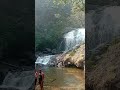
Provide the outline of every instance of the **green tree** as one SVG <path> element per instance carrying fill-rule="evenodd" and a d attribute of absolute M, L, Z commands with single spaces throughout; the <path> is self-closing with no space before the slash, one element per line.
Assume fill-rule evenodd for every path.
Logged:
<path fill-rule="evenodd" d="M 69 25 L 71 25 L 75 27 L 85 27 L 85 0 L 53 0 L 53 2 L 57 5 L 62 5 L 60 4 L 64 5 L 69 4 L 71 5 L 71 14 L 69 18 L 68 16 Z"/>

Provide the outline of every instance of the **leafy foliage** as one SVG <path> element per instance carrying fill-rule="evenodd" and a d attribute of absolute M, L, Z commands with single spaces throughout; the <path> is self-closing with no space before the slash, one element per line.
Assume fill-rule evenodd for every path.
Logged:
<path fill-rule="evenodd" d="M 68 19 L 69 23 L 70 22 L 69 26 L 70 25 L 77 27 L 85 27 L 85 0 L 53 0 L 54 3 L 58 5 L 63 4 L 63 5 L 70 4 L 71 6 L 71 14 L 69 18 Z"/>
<path fill-rule="evenodd" d="M 66 27 L 70 27 L 77 28 L 84 27 L 84 8 L 82 2 L 77 1 L 73 0 L 74 1 L 70 0 L 49 0 L 49 3 L 47 0 L 46 2 L 41 0 L 41 2 L 39 1 L 37 1 L 37 3 L 40 2 L 44 6 L 40 7 L 42 5 L 38 5 L 36 8 L 36 15 L 35 36 L 35 41 L 36 51 L 43 51 L 45 48 L 56 49 L 58 48 L 64 33 L 66 32 L 65 29 Z M 48 6 L 45 6 L 46 5 Z"/>
<path fill-rule="evenodd" d="M 62 11 L 62 7 L 53 6 L 50 10 L 49 8 L 51 7 L 48 8 L 48 12 L 46 12 L 44 16 L 43 16 L 46 20 L 41 23 L 39 22 L 41 21 L 37 22 L 36 26 L 35 35 L 36 39 L 35 37 L 36 43 L 35 42 L 36 48 L 36 50 L 40 51 L 38 50 L 42 51 L 46 48 L 49 48 L 54 49 L 58 47 L 58 44 L 61 42 L 59 42 L 63 34 L 64 30 L 65 26 L 66 28 L 66 24 L 67 20 L 66 19 L 68 15 L 64 12 Z"/>

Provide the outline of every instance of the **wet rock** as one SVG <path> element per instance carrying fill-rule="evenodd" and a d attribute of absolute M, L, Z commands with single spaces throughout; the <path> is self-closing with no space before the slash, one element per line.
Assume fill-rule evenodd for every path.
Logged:
<path fill-rule="evenodd" d="M 71 61 L 71 58 L 66 58 L 68 59 L 64 61 L 64 66 L 67 67 L 73 64 Z"/>
<path fill-rule="evenodd" d="M 79 61 L 79 62 L 75 64 L 78 68 L 84 68 L 85 62 L 83 61 Z"/>
<path fill-rule="evenodd" d="M 55 50 L 54 48 L 52 51 L 52 54 L 56 54 L 57 52 L 56 48 Z"/>
<path fill-rule="evenodd" d="M 63 65 L 62 62 L 59 62 L 57 66 L 60 67 L 64 66 Z"/>
<path fill-rule="evenodd" d="M 9 72 L 8 73 L 5 78 L 1 86 L 0 85 L 0 90 L 33 90 L 34 84 L 34 72 L 32 71 L 24 71 L 22 72 L 17 72 L 13 73 Z"/>
<path fill-rule="evenodd" d="M 0 72 L 0 86 L 2 84 L 3 80 L 5 77 L 4 73 L 2 72 Z"/>

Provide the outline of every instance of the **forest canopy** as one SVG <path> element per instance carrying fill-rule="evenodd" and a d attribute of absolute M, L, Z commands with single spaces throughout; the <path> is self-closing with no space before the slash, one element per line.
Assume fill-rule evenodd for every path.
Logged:
<path fill-rule="evenodd" d="M 36 5 L 35 8 L 35 41 L 36 51 L 43 51 L 45 48 L 56 49 L 58 48 L 64 33 L 67 32 L 66 28 L 68 27 L 77 28 L 81 28 L 85 26 L 85 4 L 84 0 L 36 0 L 35 5 Z"/>

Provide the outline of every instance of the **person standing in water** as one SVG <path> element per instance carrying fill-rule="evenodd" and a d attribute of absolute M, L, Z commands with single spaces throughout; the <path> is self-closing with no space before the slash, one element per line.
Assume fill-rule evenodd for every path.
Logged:
<path fill-rule="evenodd" d="M 35 69 L 35 87 L 37 83 L 38 73 Z"/>
<path fill-rule="evenodd" d="M 44 77 L 44 74 L 40 68 L 39 73 L 39 82 L 41 90 L 43 90 Z"/>
<path fill-rule="evenodd" d="M 38 74 L 38 73 L 35 68 L 35 83 L 34 87 L 35 85 L 34 90 L 35 90 L 37 82 Z"/>

